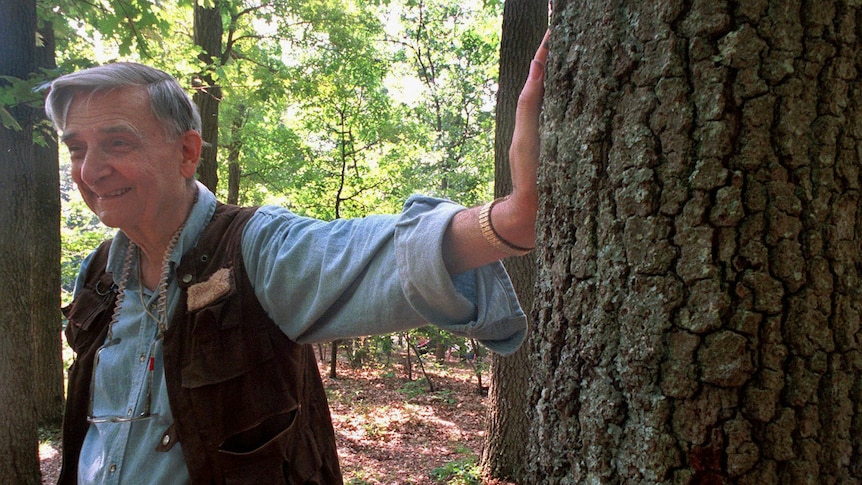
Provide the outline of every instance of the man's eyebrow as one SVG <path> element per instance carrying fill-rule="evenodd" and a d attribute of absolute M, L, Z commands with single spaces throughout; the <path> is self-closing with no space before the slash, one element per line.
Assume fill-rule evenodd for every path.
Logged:
<path fill-rule="evenodd" d="M 122 125 L 117 125 L 100 128 L 99 133 L 105 134 L 126 133 L 131 134 L 140 139 L 144 136 L 134 127 L 130 125 L 120 124 Z M 69 132 L 65 132 L 61 135 L 60 140 L 61 142 L 65 142 L 70 139 L 75 137 L 79 134 L 76 130 Z"/>

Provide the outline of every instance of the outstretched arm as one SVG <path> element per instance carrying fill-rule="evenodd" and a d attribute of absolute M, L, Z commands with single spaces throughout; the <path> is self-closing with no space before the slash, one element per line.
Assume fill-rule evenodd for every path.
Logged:
<path fill-rule="evenodd" d="M 548 32 L 545 36 L 531 63 L 528 77 L 519 97 L 512 143 L 510 147 L 510 165 L 513 187 L 511 194 L 490 206 L 469 208 L 456 214 L 446 231 L 443 242 L 443 255 L 445 264 L 450 274 L 457 274 L 515 254 L 519 248 L 527 249 L 533 247 L 535 242 L 535 224 L 538 205 L 537 174 L 539 159 L 539 122 L 544 92 L 544 70 L 548 52 L 547 48 Z"/>

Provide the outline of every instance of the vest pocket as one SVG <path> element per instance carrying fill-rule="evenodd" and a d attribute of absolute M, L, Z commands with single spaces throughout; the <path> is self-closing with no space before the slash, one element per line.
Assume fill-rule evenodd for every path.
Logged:
<path fill-rule="evenodd" d="M 86 286 L 71 304 L 63 308 L 62 312 L 68 321 L 65 331 L 67 341 L 76 354 L 89 347 L 101 335 L 100 328 L 95 331 L 89 331 L 92 324 L 109 310 L 109 305 L 113 300 L 113 292 L 100 293 Z"/>
<path fill-rule="evenodd" d="M 261 484 L 288 485 L 307 483 L 321 468 L 322 460 L 313 436 L 304 427 L 300 426 L 298 416 L 301 411 L 297 410 L 271 417 L 256 427 L 230 437 L 221 446 L 218 453 L 218 458 L 224 470 L 225 484 L 230 485 L 246 484 L 253 485 Z"/>
<path fill-rule="evenodd" d="M 240 313 L 236 301 L 222 301 L 208 306 L 190 315 L 185 327 L 188 332 L 185 349 L 181 352 L 180 380 L 182 397 L 180 407 L 188 406 L 188 426 L 198 432 L 213 452 L 227 442 L 232 452 L 246 452 L 251 449 L 249 443 L 259 446 L 264 440 L 251 440 L 247 437 L 231 441 L 229 438 L 255 428 L 269 417 L 291 413 L 298 405 L 295 395 L 290 393 L 290 384 L 274 369 L 277 362 L 272 336 L 266 327 L 272 323 L 241 318 L 233 313 Z M 226 319 L 238 323 L 230 326 L 220 325 Z M 267 440 L 289 426 L 285 425 L 276 432 L 270 433 Z M 177 417 L 183 411 L 176 411 Z"/>
<path fill-rule="evenodd" d="M 232 309 L 228 301 L 221 301 L 206 307 L 191 315 L 192 334 L 189 347 L 183 356 L 182 387 L 192 389 L 220 383 L 236 378 L 258 367 L 274 357 L 274 350 L 267 331 L 257 322 L 243 322 L 236 307 Z M 219 322 L 232 322 L 229 326 Z"/>

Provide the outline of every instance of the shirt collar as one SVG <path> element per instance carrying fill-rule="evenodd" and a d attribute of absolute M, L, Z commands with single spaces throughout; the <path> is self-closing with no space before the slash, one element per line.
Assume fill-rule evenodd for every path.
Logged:
<path fill-rule="evenodd" d="M 198 181 L 195 181 L 198 192 L 198 196 L 186 221 L 185 226 L 170 258 L 171 262 L 174 266 L 179 264 L 184 254 L 195 246 L 203 230 L 209 223 L 216 209 L 216 197 L 208 188 Z M 110 249 L 106 271 L 114 275 L 115 281 L 119 279 L 123 268 L 125 256 L 130 242 L 129 238 L 121 231 L 117 231 Z"/>

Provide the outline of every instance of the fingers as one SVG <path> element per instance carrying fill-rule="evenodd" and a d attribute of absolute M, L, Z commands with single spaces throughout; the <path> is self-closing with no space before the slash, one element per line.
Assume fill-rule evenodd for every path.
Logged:
<path fill-rule="evenodd" d="M 543 65 L 546 62 L 548 54 L 548 42 L 550 35 L 550 29 L 548 29 L 544 35 L 543 39 L 538 49 L 534 59 L 540 61 Z"/>
<path fill-rule="evenodd" d="M 525 129 L 538 129 L 539 114 L 540 114 L 544 92 L 544 83 L 545 65 L 548 55 L 548 42 L 550 31 L 548 30 L 545 34 L 543 39 L 531 63 L 528 77 L 523 89 L 519 98 L 518 109 L 516 117 L 516 128 L 519 123 L 526 123 L 529 125 L 522 127 Z"/>
<path fill-rule="evenodd" d="M 548 55 L 548 44 L 549 30 L 545 35 L 530 65 L 529 74 L 519 97 L 515 121 L 515 125 L 512 142 L 510 149 L 510 167 L 512 171 L 513 192 L 524 190 L 531 197 L 535 197 L 536 179 L 536 171 L 538 166 L 540 145 L 539 134 L 540 118 L 544 93 L 545 65 Z"/>

